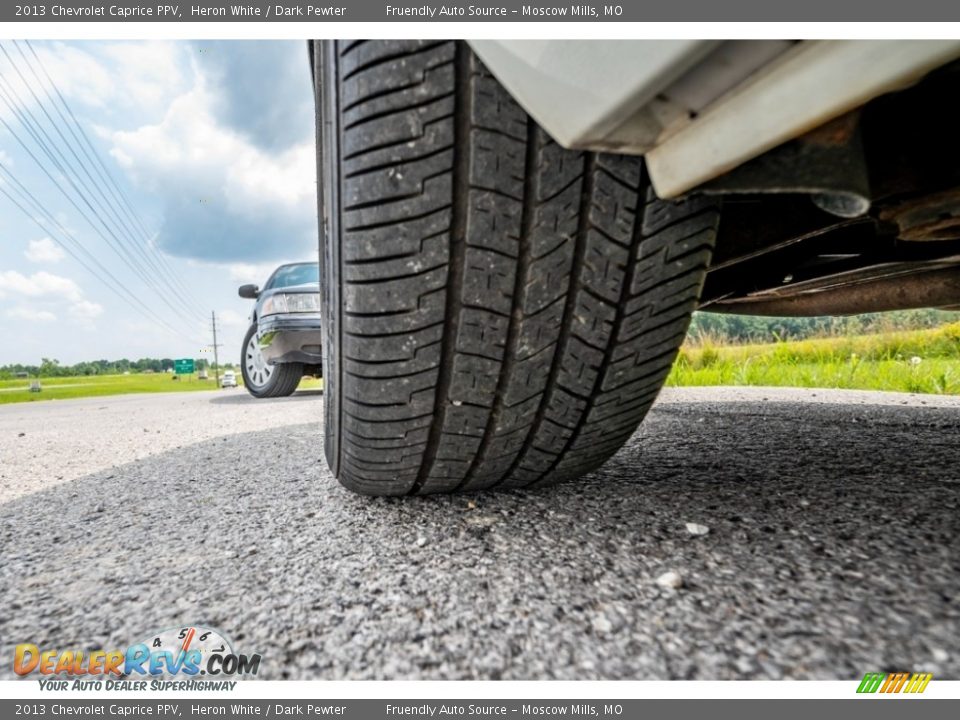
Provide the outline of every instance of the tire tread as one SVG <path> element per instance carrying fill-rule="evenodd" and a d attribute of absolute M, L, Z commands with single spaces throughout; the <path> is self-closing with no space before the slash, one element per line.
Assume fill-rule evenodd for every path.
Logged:
<path fill-rule="evenodd" d="M 411 494 L 545 485 L 595 469 L 627 440 L 654 400 L 670 368 L 696 303 L 720 217 L 714 203 L 698 198 L 676 203 L 656 199 L 639 158 L 563 150 L 529 117 L 462 42 L 371 41 L 358 45 L 339 42 L 336 81 L 344 108 L 338 129 L 342 152 L 341 209 L 342 370 L 339 377 L 343 427 L 329 429 L 340 434 L 339 479 L 350 488 L 368 494 Z"/>

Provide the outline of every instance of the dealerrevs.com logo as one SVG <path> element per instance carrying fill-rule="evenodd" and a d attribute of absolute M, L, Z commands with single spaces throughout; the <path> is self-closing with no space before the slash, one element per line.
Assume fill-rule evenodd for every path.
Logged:
<path fill-rule="evenodd" d="M 14 652 L 14 672 L 21 676 L 37 676 L 43 689 L 56 690 L 74 689 L 141 690 L 231 689 L 236 685 L 234 678 L 256 675 L 260 667 L 261 654 L 236 654 L 230 641 L 219 630 L 200 626 L 189 626 L 158 631 L 124 649 L 87 651 L 77 650 L 44 649 L 35 644 L 23 643 L 16 646 Z"/>

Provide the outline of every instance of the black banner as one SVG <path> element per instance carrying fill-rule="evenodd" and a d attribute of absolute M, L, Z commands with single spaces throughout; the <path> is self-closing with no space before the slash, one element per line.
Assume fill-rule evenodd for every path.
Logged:
<path fill-rule="evenodd" d="M 907 711 L 912 720 L 930 720 L 958 716 L 960 701 L 952 700 L 886 698 L 878 697 L 843 700 L 675 700 L 663 699 L 641 700 L 340 700 L 321 699 L 309 700 L 213 700 L 170 697 L 135 700 L 74 699 L 50 699 L 26 701 L 0 700 L 0 718 L 24 717 L 41 718 L 71 717 L 182 718 L 214 717 L 341 718 L 348 720 L 450 720 L 454 718 L 468 718 L 472 720 L 532 719 L 615 720 L 622 718 L 699 717 L 768 720 L 774 716 L 779 720 L 807 720 L 810 716 L 843 717 L 847 720 L 899 720 Z M 907 701 L 912 705 L 908 712 L 903 705 Z"/>
<path fill-rule="evenodd" d="M 849 0 L 807 0 L 801 3 L 771 2 L 767 0 L 675 0 L 660 3 L 617 0 L 597 3 L 521 2 L 514 0 L 481 0 L 465 3 L 412 2 L 407 0 L 290 0 L 276 2 L 249 0 L 238 2 L 184 2 L 165 0 L 169 4 L 131 0 L 37 0 L 29 3 L 3 3 L 0 7 L 0 22 L 436 22 L 678 22 L 695 20 L 705 22 L 803 22 L 807 21 L 886 22 L 940 22 L 960 20 L 960 3 L 937 0 L 914 0 L 908 3 L 891 0 L 879 0 L 866 4 Z"/>

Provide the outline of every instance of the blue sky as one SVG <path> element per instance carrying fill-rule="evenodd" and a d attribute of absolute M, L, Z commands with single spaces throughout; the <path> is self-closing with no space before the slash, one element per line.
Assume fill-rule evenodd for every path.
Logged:
<path fill-rule="evenodd" d="M 237 360 L 251 302 L 238 298 L 235 288 L 245 282 L 262 283 L 277 263 L 317 258 L 316 189 L 312 93 L 305 41 L 31 42 L 36 58 L 24 43 L 1 42 L 0 63 L 0 120 L 0 162 L 57 221 L 32 211 L 47 227 L 41 227 L 0 194 L 0 328 L 7 341 L 0 349 L 0 363 L 39 363 L 42 356 L 68 363 L 102 358 L 201 357 L 210 341 L 209 314 L 216 310 L 221 330 L 221 360 Z M 119 296 L 56 243 L 68 233 L 149 309 Z M 134 212 L 130 212 L 83 149 L 83 141 L 44 75 L 48 73 Z M 14 192 L 14 182 L 0 171 L 0 188 Z M 58 168 L 33 136 L 40 138 L 59 163 Z M 53 175 L 48 178 L 30 153 Z M 66 189 L 76 208 L 55 183 Z"/>

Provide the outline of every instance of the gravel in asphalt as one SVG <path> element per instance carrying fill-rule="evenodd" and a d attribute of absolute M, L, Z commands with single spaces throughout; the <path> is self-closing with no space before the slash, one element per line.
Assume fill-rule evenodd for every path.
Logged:
<path fill-rule="evenodd" d="M 352 496 L 331 478 L 322 459 L 321 424 L 300 421 L 300 412 L 319 413 L 319 402 L 293 399 L 268 406 L 252 403 L 226 434 L 124 461 L 125 451 L 107 468 L 9 493 L 18 478 L 4 469 L 9 499 L 0 506 L 0 653 L 9 659 L 15 642 L 87 649 L 125 647 L 154 629 L 196 623 L 221 628 L 240 652 L 264 654 L 260 678 L 659 679 L 799 678 L 858 680 L 867 671 L 924 670 L 943 678 L 960 679 L 960 400 L 918 396 L 759 389 L 692 389 L 665 393 L 642 428 L 611 462 L 583 480 L 543 491 L 401 499 Z M 258 426 L 259 413 L 288 413 L 288 426 Z M 194 417 L 217 413 L 209 398 L 194 400 Z M 2 453 L 19 439 L 2 425 Z M 240 419 L 257 430 L 238 433 Z"/>
<path fill-rule="evenodd" d="M 142 394 L 0 405 L 0 502 L 142 458 L 226 435 L 316 420 L 321 414 L 320 391 L 302 391 L 289 398 L 254 401 L 242 388 L 205 392 Z"/>

